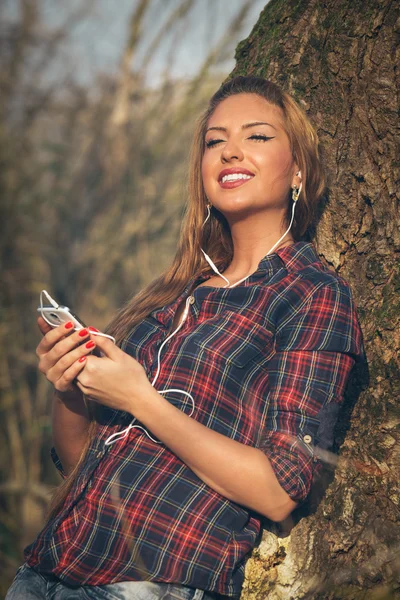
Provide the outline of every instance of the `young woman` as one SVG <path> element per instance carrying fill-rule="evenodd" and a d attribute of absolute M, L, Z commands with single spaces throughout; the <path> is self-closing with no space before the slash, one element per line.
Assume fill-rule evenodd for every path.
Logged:
<path fill-rule="evenodd" d="M 97 335 L 97 330 L 74 331 L 71 324 L 52 329 L 39 317 L 39 325 L 44 336 L 37 349 L 40 370 L 55 387 L 52 456 L 64 479 L 52 502 L 45 527 L 25 552 L 26 563 L 18 570 L 6 600 L 18 598 L 203 599 L 240 596 L 246 560 L 259 539 L 261 516 L 277 522 L 284 519 L 308 496 L 312 481 L 322 466 L 317 449 L 330 447 L 333 428 L 349 374 L 355 361 L 366 359 L 353 296 L 346 281 L 323 264 L 312 242 L 302 240 L 312 223 L 325 185 L 314 129 L 294 100 L 270 81 L 250 76 L 231 79 L 213 96 L 195 134 L 190 167 L 189 201 L 177 253 L 171 267 L 122 309 L 107 329 L 118 343 Z M 89 355 L 95 345 L 103 357 Z"/>

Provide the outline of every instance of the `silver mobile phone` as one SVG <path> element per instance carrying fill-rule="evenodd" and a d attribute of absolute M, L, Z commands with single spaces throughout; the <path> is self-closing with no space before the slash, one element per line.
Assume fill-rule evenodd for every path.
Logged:
<path fill-rule="evenodd" d="M 54 327 L 58 326 L 69 321 L 73 322 L 74 326 L 74 329 L 78 330 L 86 327 L 82 320 L 77 317 L 67 306 L 60 305 L 50 296 L 46 290 L 42 290 L 40 297 L 40 305 L 37 310 L 48 324 Z M 44 304 L 44 296 L 47 300 L 47 304 Z"/>
<path fill-rule="evenodd" d="M 72 313 L 68 307 L 60 305 L 56 307 L 49 305 L 44 305 L 37 308 L 37 310 L 45 319 L 47 323 L 54 327 L 56 327 L 62 324 L 70 321 L 73 322 L 75 329 L 82 329 L 86 327 L 85 323 L 80 319 L 73 313 Z"/>
<path fill-rule="evenodd" d="M 79 318 L 66 306 L 60 305 L 43 289 L 40 295 L 40 305 L 37 310 L 46 322 L 53 327 L 57 327 L 62 324 L 71 321 L 74 325 L 74 330 L 79 330 L 87 327 L 83 321 Z M 91 353 L 100 357 L 102 356 L 98 348 L 94 348 Z M 46 296 L 49 304 L 43 304 L 43 296 Z"/>

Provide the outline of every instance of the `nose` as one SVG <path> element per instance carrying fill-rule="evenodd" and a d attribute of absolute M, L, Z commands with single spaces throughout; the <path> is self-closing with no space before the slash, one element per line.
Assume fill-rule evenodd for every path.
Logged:
<path fill-rule="evenodd" d="M 228 140 L 224 146 L 221 153 L 221 162 L 226 163 L 224 162 L 229 162 L 235 159 L 242 161 L 244 157 L 244 155 L 240 145 L 233 140 Z"/>

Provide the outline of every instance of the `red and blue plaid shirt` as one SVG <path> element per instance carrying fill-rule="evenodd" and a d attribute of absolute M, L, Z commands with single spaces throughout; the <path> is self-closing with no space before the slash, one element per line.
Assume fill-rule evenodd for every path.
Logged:
<path fill-rule="evenodd" d="M 188 286 L 172 304 L 153 311 L 129 332 L 121 347 L 141 363 L 152 382 L 158 366 L 157 356 L 160 345 L 169 334 L 177 306 L 191 293 L 195 299 L 184 324 L 161 351 L 161 369 L 155 389 L 179 388 L 189 392 L 196 402 L 192 417 L 204 425 L 243 444 L 260 448 L 268 458 L 281 485 L 293 500 L 301 502 L 308 496 L 313 478 L 321 466 L 318 449 L 331 447 L 334 427 L 348 377 L 354 362 L 366 359 L 355 303 L 346 281 L 322 263 L 313 243 L 300 241 L 264 256 L 254 274 L 234 288 L 196 287 L 214 274 L 192 278 Z M 44 573 L 52 573 L 69 585 L 100 585 L 126 581 L 146 580 L 178 583 L 235 597 L 240 597 L 246 560 L 259 539 L 262 518 L 250 510 L 222 496 L 207 485 L 163 444 L 155 444 L 140 429 L 132 429 L 127 437 L 109 446 L 103 444 L 112 433 L 124 429 L 132 419 L 131 415 L 104 407 L 102 422 L 98 424 L 98 433 L 62 510 L 38 535 L 36 540 L 24 550 L 29 565 Z M 185 395 L 170 391 L 165 398 L 188 414 L 192 407 Z M 62 474 L 62 467 L 53 447 L 50 453 Z"/>

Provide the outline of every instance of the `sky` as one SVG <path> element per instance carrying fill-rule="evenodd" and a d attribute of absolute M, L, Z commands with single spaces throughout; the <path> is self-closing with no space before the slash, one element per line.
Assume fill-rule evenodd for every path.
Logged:
<path fill-rule="evenodd" d="M 73 62 L 74 78 L 81 83 L 89 83 L 99 72 L 112 73 L 117 67 L 126 40 L 130 15 L 138 4 L 138 0 L 67 0 L 40 0 L 43 22 L 49 30 L 66 22 L 69 15 L 82 10 L 82 14 L 74 24 L 69 26 L 69 34 L 55 68 L 61 69 L 67 60 Z M 233 18 L 244 4 L 244 0 L 194 0 L 194 5 L 189 14 L 189 18 L 166 40 L 152 62 L 149 71 L 150 84 L 159 80 L 169 57 L 171 43 L 176 50 L 172 72 L 173 77 L 190 77 L 197 71 L 210 48 L 221 37 Z M 141 57 L 156 34 L 165 18 L 183 0 L 152 0 L 144 25 L 145 43 L 141 48 Z M 237 34 L 237 39 L 232 39 L 227 49 L 228 58 L 223 64 L 223 70 L 229 72 L 234 66 L 234 49 L 238 42 L 247 37 L 251 31 L 268 0 L 252 0 L 250 9 L 241 32 Z M 5 13 L 10 18 L 17 15 L 18 3 L 11 0 L 6 1 Z"/>

